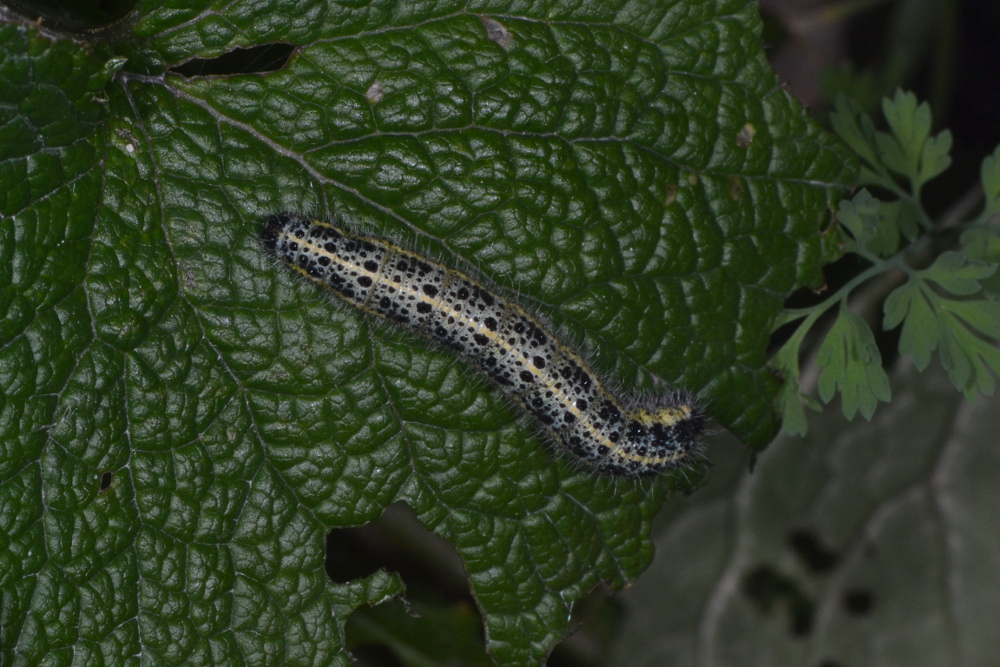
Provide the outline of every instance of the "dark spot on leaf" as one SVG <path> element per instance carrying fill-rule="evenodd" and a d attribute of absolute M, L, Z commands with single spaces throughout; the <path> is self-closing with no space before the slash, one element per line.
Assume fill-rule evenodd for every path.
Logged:
<path fill-rule="evenodd" d="M 874 596 L 870 590 L 861 588 L 854 588 L 846 591 L 843 596 L 843 603 L 847 612 L 855 616 L 864 616 L 870 613 L 874 606 Z"/>
<path fill-rule="evenodd" d="M 237 48 L 225 54 L 212 58 L 194 58 L 170 69 L 170 71 L 189 78 L 195 77 L 222 76 L 275 71 L 284 68 L 296 47 L 291 44 L 279 42 L 246 48 Z"/>
<path fill-rule="evenodd" d="M 796 637 L 804 637 L 810 634 L 813 626 L 816 605 L 808 598 L 795 581 L 769 566 L 760 566 L 747 573 L 743 580 L 743 592 L 760 610 L 767 614 L 786 613 L 789 617 L 789 632 Z"/>
<path fill-rule="evenodd" d="M 838 561 L 838 555 L 823 544 L 815 533 L 809 530 L 799 529 L 791 532 L 789 536 L 789 544 L 796 554 L 811 571 L 819 573 L 827 573 L 834 569 Z"/>
<path fill-rule="evenodd" d="M 744 190 L 743 182 L 738 176 L 731 176 L 729 179 L 729 191 L 730 197 L 734 200 L 738 200 L 742 197 Z"/>
<path fill-rule="evenodd" d="M 677 197 L 678 189 L 676 184 L 671 184 L 667 186 L 665 199 L 664 202 L 664 206 L 669 206 L 675 201 Z"/>

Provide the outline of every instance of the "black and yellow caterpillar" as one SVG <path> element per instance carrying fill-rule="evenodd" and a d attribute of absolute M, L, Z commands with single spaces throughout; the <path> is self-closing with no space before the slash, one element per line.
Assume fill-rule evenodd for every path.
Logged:
<path fill-rule="evenodd" d="M 532 315 L 491 288 L 455 269 L 386 241 L 342 229 L 329 223 L 285 213 L 270 217 L 263 234 L 264 247 L 276 257 L 357 308 L 403 326 L 436 341 L 480 368 L 504 391 L 541 423 L 557 444 L 598 472 L 625 476 L 646 476 L 684 465 L 696 450 L 704 419 L 700 409 L 690 395 L 680 390 L 655 399 L 621 398 L 609 391 L 579 354 L 561 342 Z"/>

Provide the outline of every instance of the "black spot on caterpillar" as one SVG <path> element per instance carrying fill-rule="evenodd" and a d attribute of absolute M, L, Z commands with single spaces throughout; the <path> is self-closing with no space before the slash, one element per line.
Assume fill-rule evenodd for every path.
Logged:
<path fill-rule="evenodd" d="M 637 477 L 680 467 L 696 452 L 704 419 L 698 405 L 687 392 L 675 391 L 656 399 L 620 398 L 609 391 L 579 354 L 556 338 L 552 332 L 522 308 L 489 287 L 459 271 L 387 241 L 348 231 L 326 222 L 284 213 L 270 217 L 263 233 L 263 244 L 269 253 L 355 307 L 428 337 L 480 368 L 502 390 L 538 420 L 557 445 L 600 473 Z"/>

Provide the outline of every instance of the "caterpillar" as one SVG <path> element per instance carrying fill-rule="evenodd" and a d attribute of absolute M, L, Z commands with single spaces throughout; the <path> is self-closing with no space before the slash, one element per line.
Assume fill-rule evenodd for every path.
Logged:
<path fill-rule="evenodd" d="M 682 466 L 697 451 L 704 420 L 701 410 L 689 393 L 677 390 L 658 398 L 618 397 L 603 384 L 584 359 L 523 308 L 477 280 L 422 255 L 377 238 L 349 231 L 329 223 L 283 212 L 268 219 L 261 238 L 266 251 L 352 306 L 430 338 L 478 367 L 543 426 L 556 444 L 599 473 L 631 477 L 645 476 Z"/>

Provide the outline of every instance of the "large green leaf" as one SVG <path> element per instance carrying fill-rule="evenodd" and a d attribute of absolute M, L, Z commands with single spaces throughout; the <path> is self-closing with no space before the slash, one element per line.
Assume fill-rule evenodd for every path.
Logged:
<path fill-rule="evenodd" d="M 618 587 L 637 576 L 653 557 L 648 527 L 667 490 L 698 481 L 700 468 L 641 483 L 595 478 L 553 454 L 542 437 L 499 393 L 442 349 L 338 307 L 264 257 L 257 241 L 264 217 L 284 209 L 308 211 L 390 237 L 495 282 L 583 349 L 615 385 L 644 392 L 664 392 L 664 380 L 699 392 L 713 417 L 759 450 L 777 429 L 771 405 L 778 385 L 764 366 L 770 322 L 790 289 L 819 280 L 819 266 L 832 252 L 819 233 L 832 188 L 851 178 L 851 161 L 778 86 L 759 50 L 757 9 L 749 2 L 468 3 L 449 2 L 218 2 L 211 6 L 170 0 L 140 4 L 136 19 L 93 45 L 41 35 L 32 25 L 0 25 L 0 297 L 5 318 L 0 329 L 0 662 L 25 661 L 228 662 L 255 664 L 344 662 L 343 623 L 351 610 L 401 592 L 399 578 L 382 575 L 336 585 L 323 572 L 324 530 L 369 522 L 396 500 L 408 503 L 423 523 L 457 547 L 484 619 L 490 652 L 503 663 L 537 662 L 564 635 L 570 606 L 602 579 Z M 298 47 L 285 67 L 275 72 L 186 79 L 165 69 L 191 58 L 279 40 Z"/>

